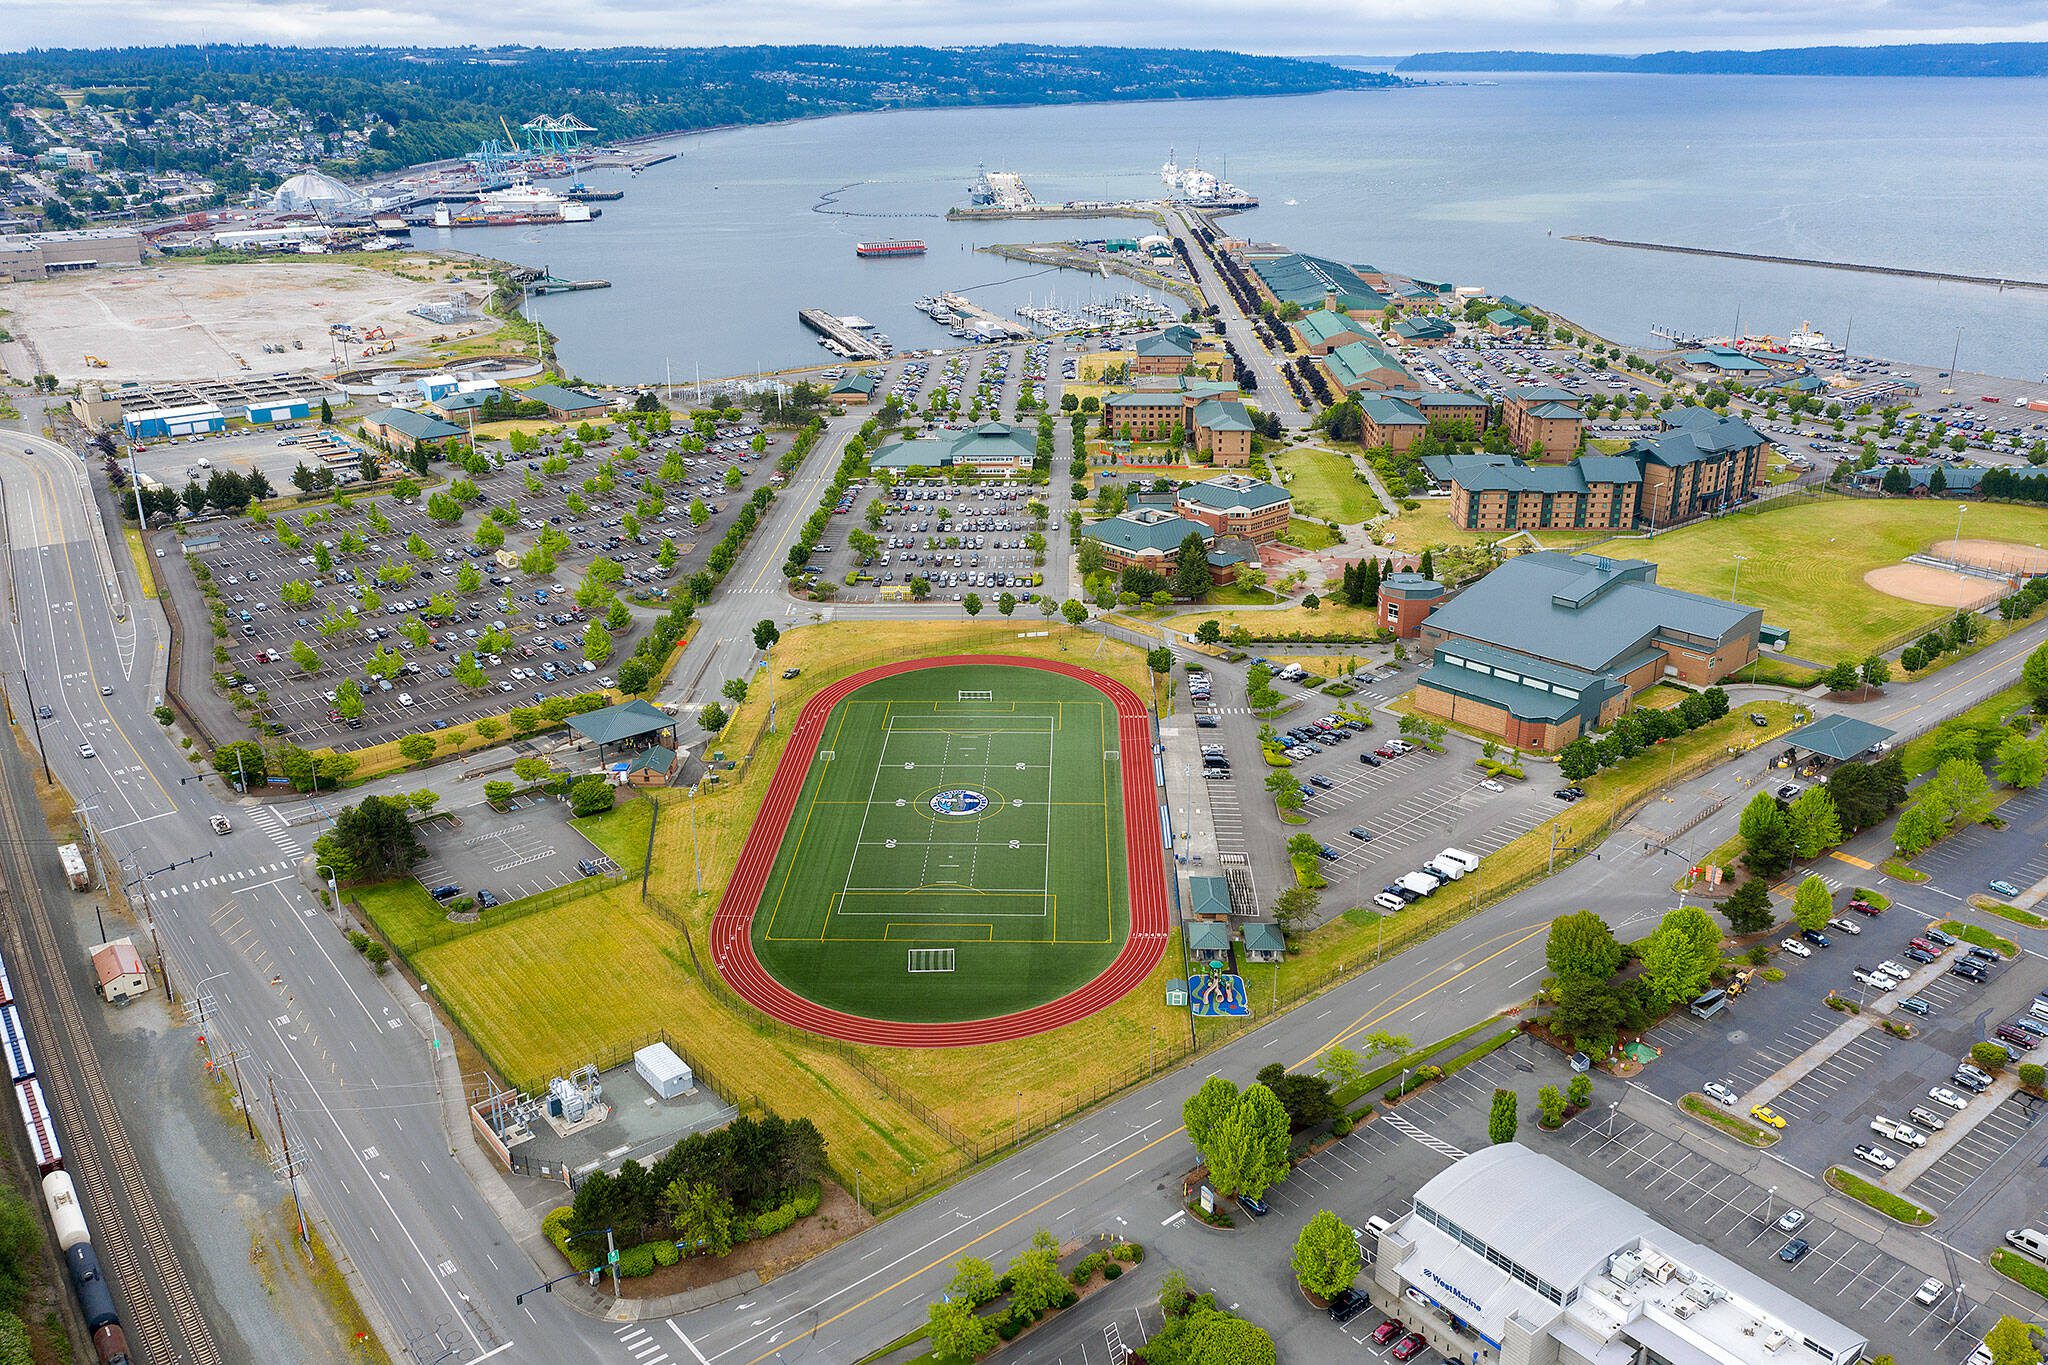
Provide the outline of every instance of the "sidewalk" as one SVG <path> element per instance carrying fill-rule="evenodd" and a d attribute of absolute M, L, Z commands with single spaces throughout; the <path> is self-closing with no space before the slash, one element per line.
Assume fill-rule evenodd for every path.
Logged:
<path fill-rule="evenodd" d="M 1852 1015 L 1828 1034 L 1796 1055 L 1742 1097 L 1749 1106 L 1765 1104 L 1790 1087 L 1870 1027 L 1872 1021 L 1860 1015 Z"/>

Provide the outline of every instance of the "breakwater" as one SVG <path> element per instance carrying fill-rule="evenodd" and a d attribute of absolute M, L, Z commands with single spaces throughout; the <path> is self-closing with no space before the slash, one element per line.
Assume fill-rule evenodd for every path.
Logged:
<path fill-rule="evenodd" d="M 1995 287 L 2048 290 L 2048 281 L 1986 276 L 1910 268 L 1695 247 L 1609 238 L 1595 235 L 1568 235 L 1565 240 L 1640 250 L 1735 260 L 1778 264 Z"/>

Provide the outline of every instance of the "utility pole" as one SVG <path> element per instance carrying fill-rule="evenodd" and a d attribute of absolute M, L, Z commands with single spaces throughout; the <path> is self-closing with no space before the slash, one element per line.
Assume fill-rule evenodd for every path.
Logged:
<path fill-rule="evenodd" d="M 45 784 L 54 785 L 40 724 L 41 718 L 26 668 L 22 672 L 24 687 L 33 719 L 35 737 L 39 755 L 42 762 Z"/>
<path fill-rule="evenodd" d="M 270 1096 L 282 1146 L 285 1169 L 291 1188 L 300 1239 L 303 1245 L 310 1246 L 310 1237 L 299 1196 L 296 1181 L 296 1168 L 291 1152 L 288 1132 L 283 1122 L 276 1094 L 275 1075 L 271 1074 L 268 1078 Z"/>

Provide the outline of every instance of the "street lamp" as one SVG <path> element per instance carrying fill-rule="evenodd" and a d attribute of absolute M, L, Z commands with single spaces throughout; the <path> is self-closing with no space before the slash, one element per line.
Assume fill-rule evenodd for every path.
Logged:
<path fill-rule="evenodd" d="M 1954 541 L 1954 551 L 1959 557 L 1963 515 L 1967 509 L 1967 505 L 1959 503 L 1957 525 Z"/>
<path fill-rule="evenodd" d="M 341 922 L 342 917 L 338 899 L 338 890 L 335 871 L 330 864 L 322 862 L 316 865 L 316 872 L 324 874 L 327 888 L 330 907 L 337 923 Z"/>

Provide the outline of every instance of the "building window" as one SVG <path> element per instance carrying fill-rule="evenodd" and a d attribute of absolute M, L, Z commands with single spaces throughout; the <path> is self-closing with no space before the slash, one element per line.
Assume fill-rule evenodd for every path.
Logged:
<path fill-rule="evenodd" d="M 1400 616 L 1398 602 L 1389 600 L 1386 604 L 1388 622 L 1398 623 Z"/>

